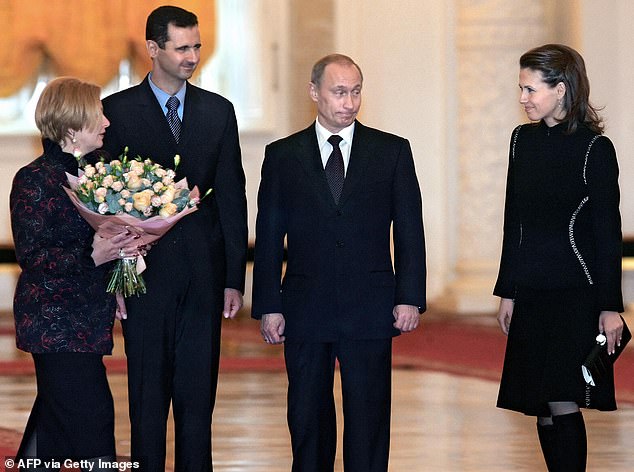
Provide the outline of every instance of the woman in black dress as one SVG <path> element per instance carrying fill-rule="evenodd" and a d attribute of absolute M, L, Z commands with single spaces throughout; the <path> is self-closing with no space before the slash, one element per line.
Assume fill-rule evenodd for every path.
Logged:
<path fill-rule="evenodd" d="M 563 45 L 549 44 L 527 51 L 520 59 L 520 101 L 532 123 L 518 126 L 511 137 L 504 220 L 504 238 L 499 272 L 494 294 L 501 297 L 498 319 L 501 329 L 508 337 L 505 359 L 497 406 L 537 417 L 538 436 L 549 471 L 585 471 L 587 451 L 585 425 L 579 408 L 616 409 L 612 371 L 603 385 L 587 387 L 580 368 L 600 331 L 607 336 L 609 353 L 620 343 L 623 324 L 619 312 L 623 311 L 621 287 L 621 221 L 619 209 L 618 165 L 613 144 L 603 133 L 602 120 L 589 102 L 589 84 L 583 59 L 575 50 Z"/>
<path fill-rule="evenodd" d="M 45 466 L 44 460 L 54 458 L 57 466 L 67 459 L 95 459 L 94 470 L 101 470 L 97 458 L 110 462 L 115 459 L 113 402 L 102 360 L 103 354 L 110 354 L 113 346 L 112 329 L 116 310 L 118 317 L 125 316 L 125 304 L 106 292 L 107 261 L 140 252 L 133 234 L 120 234 L 110 239 L 96 238 L 93 248 L 94 232 L 79 214 L 61 186 L 68 186 L 66 172 L 76 175 L 85 155 L 102 146 L 103 134 L 109 123 L 102 113 L 99 87 L 71 78 L 59 78 L 49 83 L 39 99 L 34 117 L 42 136 L 44 154 L 16 172 L 10 196 L 11 223 L 17 259 L 21 270 L 14 297 L 14 311 L 17 347 L 32 354 L 36 368 L 37 396 L 18 453 L 18 459 L 38 458 L 42 463 L 32 461 L 20 468 L 32 470 L 53 470 L 59 467 Z"/>

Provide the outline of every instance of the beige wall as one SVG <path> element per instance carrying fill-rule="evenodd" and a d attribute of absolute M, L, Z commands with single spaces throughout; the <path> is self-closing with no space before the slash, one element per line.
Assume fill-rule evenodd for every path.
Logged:
<path fill-rule="evenodd" d="M 614 141 L 620 165 L 621 207 L 624 234 L 634 239 L 634 151 L 634 55 L 631 50 L 634 45 L 634 2 L 618 0 L 605 0 L 598 2 L 591 0 L 582 0 L 581 19 L 581 43 L 579 47 L 585 59 L 591 84 L 591 98 L 595 105 L 605 107 L 602 113 L 606 119 L 606 134 Z"/>

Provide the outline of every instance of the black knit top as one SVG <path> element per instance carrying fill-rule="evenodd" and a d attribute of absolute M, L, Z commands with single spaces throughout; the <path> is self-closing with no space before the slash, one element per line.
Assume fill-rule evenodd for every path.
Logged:
<path fill-rule="evenodd" d="M 513 299 L 517 285 L 538 289 L 555 289 L 593 287 L 597 290 L 599 309 L 622 312 L 621 271 L 622 239 L 619 207 L 618 166 L 614 146 L 607 137 L 598 135 L 582 124 L 572 135 L 565 134 L 567 124 L 563 123 L 550 128 L 543 122 L 518 126 L 511 137 L 504 220 L 504 235 L 501 261 L 494 295 Z"/>

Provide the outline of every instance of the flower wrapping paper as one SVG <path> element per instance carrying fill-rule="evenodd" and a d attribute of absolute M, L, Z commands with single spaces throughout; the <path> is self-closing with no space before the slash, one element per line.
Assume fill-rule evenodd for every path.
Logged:
<path fill-rule="evenodd" d="M 139 246 L 154 243 L 172 228 L 182 218 L 198 210 L 197 205 L 188 205 L 178 213 L 167 217 L 157 215 L 143 220 L 126 213 L 118 214 L 101 214 L 93 211 L 85 206 L 75 192 L 78 182 L 78 177 L 67 173 L 67 177 L 70 188 L 64 186 L 63 188 L 80 214 L 93 229 L 106 237 L 110 237 L 128 231 L 136 233 L 139 237 Z M 143 257 L 137 256 L 137 274 L 143 272 L 146 267 Z M 190 193 L 190 199 L 197 202 L 201 196 L 198 189 L 195 185 Z M 188 188 L 187 179 L 182 179 L 175 184 L 175 188 Z"/>

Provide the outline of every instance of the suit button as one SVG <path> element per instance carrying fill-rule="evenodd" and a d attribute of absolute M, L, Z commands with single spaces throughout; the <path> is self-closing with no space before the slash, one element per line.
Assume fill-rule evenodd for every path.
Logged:
<path fill-rule="evenodd" d="M 336 243 L 336 247 L 339 248 L 343 248 L 345 245 L 346 244 L 342 241 L 337 241 Z"/>

